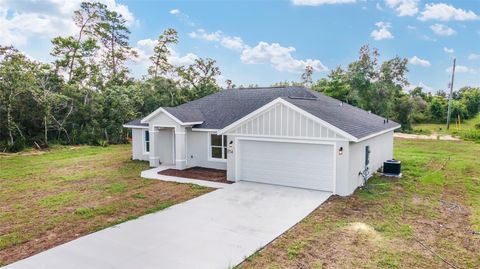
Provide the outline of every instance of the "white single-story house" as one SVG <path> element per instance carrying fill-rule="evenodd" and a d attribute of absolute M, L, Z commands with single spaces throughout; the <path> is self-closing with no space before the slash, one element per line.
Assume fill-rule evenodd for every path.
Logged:
<path fill-rule="evenodd" d="M 343 196 L 349 195 L 358 187 L 364 184 L 363 174 L 368 170 L 368 175 L 382 167 L 384 161 L 393 158 L 393 131 L 401 126 L 397 123 L 303 87 L 269 87 L 263 88 L 229 89 L 174 107 L 161 107 L 145 117 L 125 124 L 124 127 L 132 129 L 132 145 L 133 159 L 149 161 L 150 166 L 174 165 L 178 170 L 196 166 L 226 170 L 228 181 L 250 181 L 326 191 Z"/>

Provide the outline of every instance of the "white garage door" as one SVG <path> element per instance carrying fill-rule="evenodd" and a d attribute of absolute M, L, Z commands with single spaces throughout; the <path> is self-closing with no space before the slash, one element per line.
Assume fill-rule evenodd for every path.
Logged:
<path fill-rule="evenodd" d="M 333 191 L 334 164 L 333 155 L 333 145 L 280 142 L 241 140 L 239 143 L 239 161 L 238 174 L 240 180 L 273 184 L 296 187 L 328 191 Z"/>

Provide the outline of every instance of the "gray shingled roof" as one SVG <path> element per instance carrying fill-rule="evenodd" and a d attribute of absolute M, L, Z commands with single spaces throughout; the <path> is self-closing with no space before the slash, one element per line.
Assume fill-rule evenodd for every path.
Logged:
<path fill-rule="evenodd" d="M 266 88 L 229 89 L 223 90 L 219 92 L 185 104 L 172 108 L 163 108 L 182 121 L 186 122 L 205 121 L 201 124 L 194 127 L 196 128 L 215 129 L 221 129 L 238 120 L 257 109 L 279 97 L 297 96 L 302 97 L 315 97 L 309 91 L 302 87 L 270 87 Z"/>
<path fill-rule="evenodd" d="M 229 125 L 268 103 L 280 97 L 298 107 L 342 130 L 359 139 L 378 132 L 400 126 L 399 124 L 392 121 L 384 124 L 384 118 L 347 104 L 343 104 L 339 101 L 308 89 L 304 87 L 269 87 L 265 88 L 226 89 L 219 92 L 185 104 L 175 107 L 164 107 L 168 112 L 183 122 L 192 122 L 203 121 L 203 123 L 195 126 L 195 128 L 212 129 L 221 129 Z"/>
<path fill-rule="evenodd" d="M 140 118 L 133 120 L 123 125 L 130 126 L 147 127 L 148 127 L 148 123 L 141 123 L 141 120 L 144 118 Z"/>
<path fill-rule="evenodd" d="M 338 128 L 359 139 L 382 131 L 396 127 L 400 127 L 399 123 L 389 120 L 387 124 L 384 118 L 348 104 L 342 103 L 338 100 L 313 91 L 311 93 L 315 95 L 318 99 L 314 100 L 307 100 L 287 98 L 283 98 L 283 99 L 296 106 L 325 121 Z"/>

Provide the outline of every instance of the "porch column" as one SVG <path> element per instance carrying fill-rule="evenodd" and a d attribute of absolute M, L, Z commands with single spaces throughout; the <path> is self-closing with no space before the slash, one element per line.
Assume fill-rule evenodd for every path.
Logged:
<path fill-rule="evenodd" d="M 175 128 L 175 159 L 176 169 L 182 170 L 186 168 L 187 164 L 186 165 L 187 160 L 186 151 L 186 129 L 183 127 L 179 127 Z"/>
<path fill-rule="evenodd" d="M 159 166 L 160 154 L 160 150 L 158 138 L 159 131 L 156 129 L 150 129 L 149 132 L 150 144 L 149 161 L 150 167 L 157 167 Z"/>

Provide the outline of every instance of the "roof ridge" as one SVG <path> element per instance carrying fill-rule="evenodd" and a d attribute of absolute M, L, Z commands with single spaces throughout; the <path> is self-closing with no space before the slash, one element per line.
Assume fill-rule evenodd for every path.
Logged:
<path fill-rule="evenodd" d="M 241 90 L 258 89 L 268 89 L 285 88 L 303 88 L 307 89 L 303 86 L 256 86 L 258 87 L 253 87 L 235 88 L 231 88 L 233 89 L 227 88 L 222 88 L 222 92 L 224 89 L 225 91 L 234 90 Z"/>

